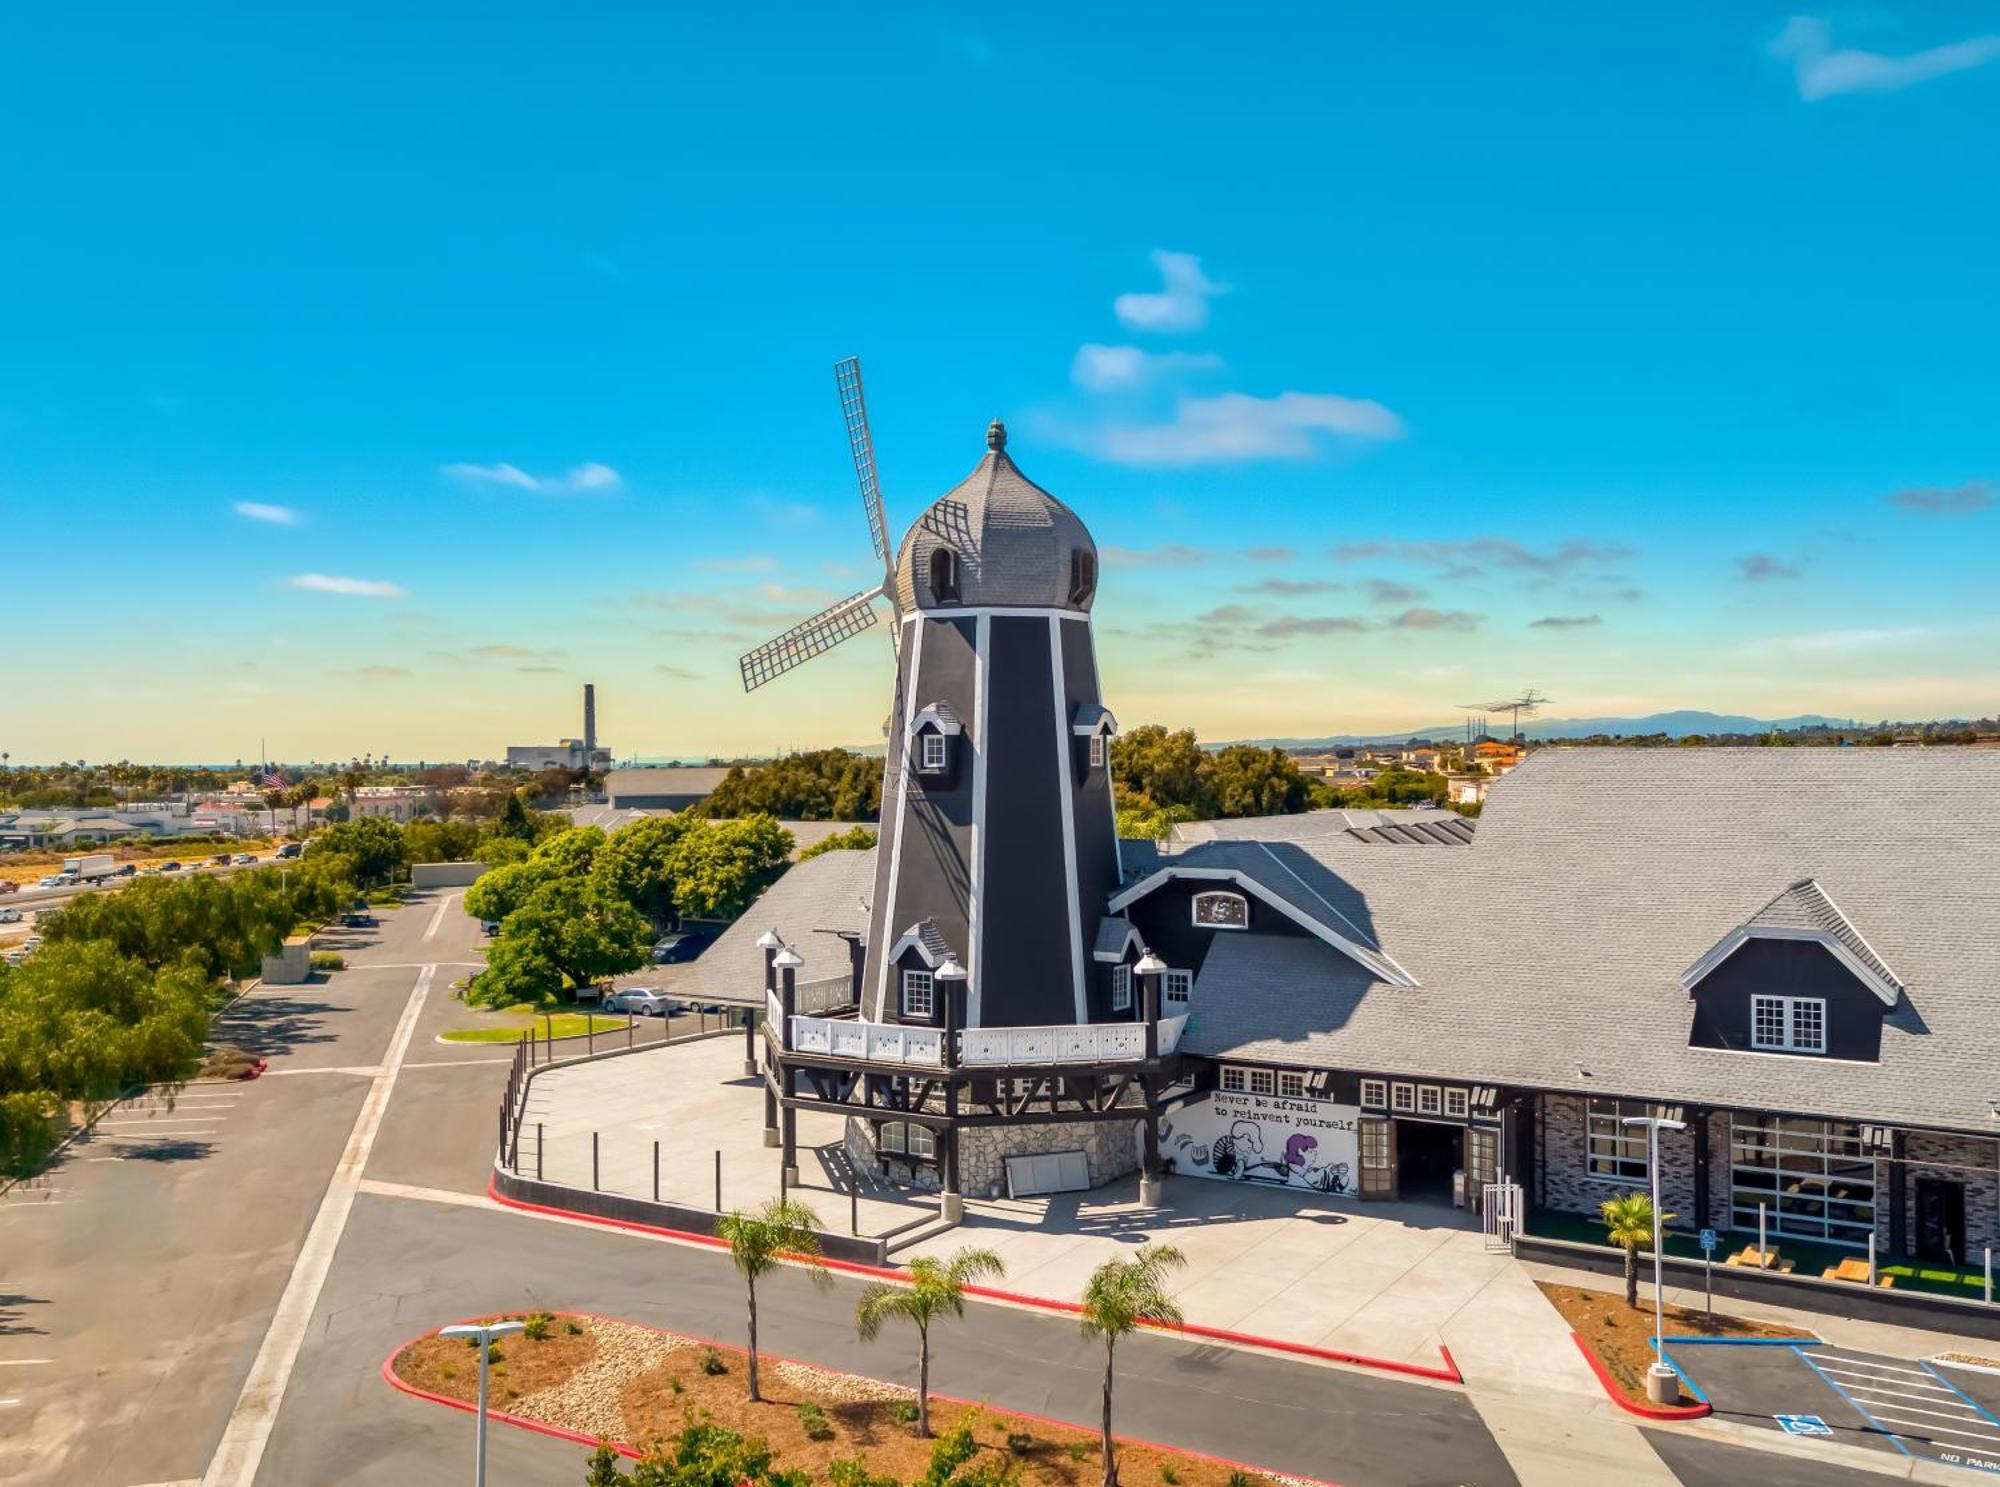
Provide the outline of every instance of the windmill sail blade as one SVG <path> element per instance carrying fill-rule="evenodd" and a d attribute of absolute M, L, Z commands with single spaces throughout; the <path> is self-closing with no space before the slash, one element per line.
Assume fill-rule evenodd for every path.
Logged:
<path fill-rule="evenodd" d="M 877 588 L 844 599 L 741 657 L 739 665 L 745 692 L 750 692 L 879 622 L 872 601 L 881 594 Z"/>
<path fill-rule="evenodd" d="M 836 380 L 871 539 L 878 558 L 886 570 L 891 560 L 889 537 L 877 476 L 871 435 L 867 419 L 859 359 L 850 357 L 836 364 Z"/>

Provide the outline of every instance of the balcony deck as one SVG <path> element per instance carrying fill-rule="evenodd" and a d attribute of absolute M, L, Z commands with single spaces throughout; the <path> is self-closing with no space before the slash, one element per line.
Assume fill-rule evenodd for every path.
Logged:
<path fill-rule="evenodd" d="M 1123 1020 L 1117 1023 L 963 1029 L 957 1033 L 957 1066 L 972 1068 L 1004 1068 L 1144 1064 L 1147 1056 L 1144 1024 Z M 847 1062 L 930 1068 L 946 1068 L 944 1030 L 936 1028 L 794 1014 L 790 1022 L 792 1052 Z M 1176 1052 L 1187 1018 L 1182 1014 L 1159 1022 L 1158 1055 L 1163 1058 Z"/>

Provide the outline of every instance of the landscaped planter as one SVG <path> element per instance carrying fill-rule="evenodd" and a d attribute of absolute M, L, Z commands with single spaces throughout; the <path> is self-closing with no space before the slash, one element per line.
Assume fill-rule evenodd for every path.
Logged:
<path fill-rule="evenodd" d="M 823 1481 L 833 1462 L 864 1457 L 871 1473 L 907 1481 L 923 1477 L 933 1444 L 913 1433 L 913 1391 L 903 1386 L 761 1354 L 759 1404 L 747 1401 L 747 1359 L 742 1350 L 631 1323 L 584 1314 L 556 1313 L 539 1341 L 518 1334 L 501 1340 L 488 1382 L 491 1418 L 585 1444 L 607 1441 L 628 1457 L 700 1417 L 769 1443 L 778 1470 L 800 1469 Z M 970 1415 L 980 1455 L 1020 1468 L 1023 1481 L 1087 1486 L 1101 1479 L 1096 1431 L 968 1403 L 932 1392 L 932 1429 L 941 1436 Z M 474 1346 L 432 1333 L 401 1346 L 383 1365 L 383 1374 L 393 1386 L 423 1398 L 464 1409 L 475 1407 L 479 1360 Z M 1183 1487 L 1242 1487 L 1245 1481 L 1327 1487 L 1309 1479 L 1120 1437 L 1120 1478 L 1137 1483 L 1174 1482 Z"/>

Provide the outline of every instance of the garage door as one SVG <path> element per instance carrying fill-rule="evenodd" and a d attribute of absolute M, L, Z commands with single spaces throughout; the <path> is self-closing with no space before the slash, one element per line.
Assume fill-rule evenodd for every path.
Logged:
<path fill-rule="evenodd" d="M 1009 1157 L 1006 1161 L 1010 1197 L 1016 1198 L 1039 1194 L 1086 1190 L 1091 1186 L 1084 1152 L 1076 1151 Z"/>

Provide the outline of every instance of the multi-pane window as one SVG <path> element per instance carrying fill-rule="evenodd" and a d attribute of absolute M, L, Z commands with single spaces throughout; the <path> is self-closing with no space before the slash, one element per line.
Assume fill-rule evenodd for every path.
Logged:
<path fill-rule="evenodd" d="M 935 1158 L 937 1146 L 935 1132 L 926 1126 L 908 1122 L 884 1122 L 878 1126 L 877 1149 L 883 1153 L 926 1158 Z"/>
<path fill-rule="evenodd" d="M 1113 1011 L 1129 1011 L 1132 1005 L 1131 970 L 1128 965 L 1121 963 L 1112 967 L 1111 978 L 1110 1004 Z"/>
<path fill-rule="evenodd" d="M 1407 1084 L 1397 1083 L 1391 1085 L 1391 1109 L 1401 1113 L 1414 1113 L 1416 1107 L 1415 1098 L 1415 1086 Z"/>
<path fill-rule="evenodd" d="M 1442 1113 L 1442 1093 L 1439 1086 L 1425 1085 L 1418 1088 L 1418 1113 L 1422 1115 L 1435 1116 Z"/>
<path fill-rule="evenodd" d="M 1751 997 L 1752 1047 L 1761 1050 L 1818 1053 L 1825 1052 L 1825 1003 L 1824 999 L 1755 995 Z"/>
<path fill-rule="evenodd" d="M 1303 1098 L 1305 1094 L 1305 1075 L 1300 1071 L 1280 1071 L 1277 1078 L 1277 1093 L 1281 1096 L 1293 1098 Z"/>
<path fill-rule="evenodd" d="M 935 1158 L 937 1149 L 937 1139 L 935 1131 L 928 1126 L 912 1123 L 908 1127 L 908 1150 L 910 1155 L 928 1158 Z"/>
<path fill-rule="evenodd" d="M 1242 1067 L 1226 1066 L 1220 1070 L 1219 1082 L 1222 1090 L 1232 1092 L 1244 1092 L 1247 1087 L 1246 1071 Z"/>
<path fill-rule="evenodd" d="M 1624 1117 L 1650 1114 L 1649 1108 L 1641 1103 L 1592 1098 L 1588 1103 L 1587 1122 L 1587 1170 L 1593 1179 L 1624 1184 L 1643 1185 L 1648 1181 L 1648 1133 L 1645 1127 L 1627 1127 L 1622 1124 Z"/>
<path fill-rule="evenodd" d="M 906 1018 L 931 1018 L 934 1012 L 934 985 L 932 973 L 927 970 L 905 970 L 902 975 L 902 1011 Z"/>
<path fill-rule="evenodd" d="M 1731 1123 L 1731 1223 L 1739 1231 L 1756 1232 L 1761 1207 L 1768 1234 L 1857 1247 L 1865 1246 L 1876 1222 L 1876 1166 L 1861 1127 L 1843 1123 L 1764 1116 L 1736 1116 Z"/>
<path fill-rule="evenodd" d="M 1190 999 L 1193 977 L 1192 971 L 1169 969 L 1163 975 L 1163 997 L 1167 1015 L 1176 1015 L 1177 1011 L 1186 1011 Z"/>
<path fill-rule="evenodd" d="M 941 733 L 927 731 L 921 734 L 921 767 L 926 770 L 941 770 L 946 766 L 947 750 L 947 740 Z"/>
<path fill-rule="evenodd" d="M 1274 1071 L 1267 1069 L 1252 1069 L 1249 1073 L 1249 1089 L 1252 1094 L 1267 1095 L 1275 1094 L 1275 1080 Z"/>
<path fill-rule="evenodd" d="M 1465 1088 L 1446 1088 L 1444 1092 L 1444 1108 L 1446 1116 L 1457 1119 L 1467 1118 L 1469 1109 L 1468 1092 Z"/>
<path fill-rule="evenodd" d="M 1359 1132 L 1359 1154 L 1362 1167 L 1372 1171 L 1389 1167 L 1389 1139 L 1390 1127 L 1388 1121 L 1361 1121 Z"/>
<path fill-rule="evenodd" d="M 1364 1079 L 1360 1081 L 1360 1105 L 1369 1108 L 1384 1108 L 1387 1104 L 1387 1082 L 1377 1079 Z"/>
<path fill-rule="evenodd" d="M 1090 735 L 1088 753 L 1089 763 L 1092 768 L 1102 768 L 1105 762 L 1106 750 L 1106 736 L 1100 732 Z"/>

